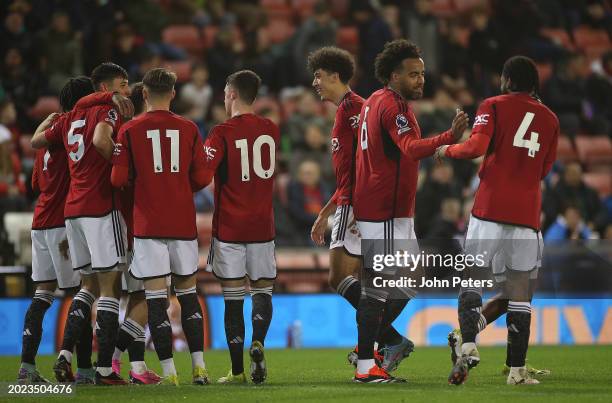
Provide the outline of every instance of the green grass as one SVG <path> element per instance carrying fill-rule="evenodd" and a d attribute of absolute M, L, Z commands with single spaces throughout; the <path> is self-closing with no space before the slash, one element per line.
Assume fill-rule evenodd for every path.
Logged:
<path fill-rule="evenodd" d="M 569 402 L 612 401 L 612 346 L 596 346 L 564 347 L 532 347 L 529 351 L 529 359 L 534 366 L 552 369 L 552 375 L 539 378 L 542 383 L 536 386 L 507 386 L 501 370 L 505 355 L 505 348 L 480 348 L 482 363 L 472 371 L 466 384 L 459 387 L 446 385 L 450 364 L 448 348 L 418 348 L 412 356 L 402 363 L 396 375 L 408 378 L 408 384 L 360 385 L 350 382 L 353 373 L 346 361 L 346 350 L 270 350 L 265 353 L 269 369 L 268 380 L 264 386 L 242 385 L 213 385 L 198 387 L 190 385 L 190 357 L 186 352 L 175 355 L 182 384 L 179 388 L 166 386 L 92 387 L 79 387 L 74 398 L 58 397 L 15 397 L 10 400 L 46 402 L 62 401 L 105 402 L 181 402 L 194 401 L 217 402 L 327 401 L 368 402 L 468 402 L 472 403 L 499 402 Z M 213 381 L 226 374 L 229 367 L 229 357 L 227 351 L 211 351 L 204 355 Z M 0 381 L 13 381 L 20 363 L 18 357 L 1 357 L 0 362 Z M 51 379 L 53 356 L 43 356 L 36 359 L 40 371 Z M 155 355 L 148 353 L 147 360 L 151 368 L 159 371 L 160 367 Z M 124 377 L 129 367 L 125 356 Z M 248 357 L 245 353 L 245 364 L 248 369 Z"/>

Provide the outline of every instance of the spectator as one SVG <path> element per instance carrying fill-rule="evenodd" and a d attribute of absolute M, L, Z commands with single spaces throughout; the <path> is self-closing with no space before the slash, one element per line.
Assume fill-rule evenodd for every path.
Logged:
<path fill-rule="evenodd" d="M 215 93 L 222 93 L 225 86 L 225 81 L 228 76 L 243 67 L 244 61 L 243 59 L 244 45 L 242 41 L 239 37 L 239 32 L 233 27 L 224 27 L 217 34 L 214 45 L 209 51 L 207 59 L 210 75 L 210 83 Z"/>
<path fill-rule="evenodd" d="M 572 162 L 566 165 L 562 178 L 550 191 L 544 194 L 543 209 L 545 215 L 544 228 L 548 228 L 556 217 L 563 212 L 562 210 L 563 206 L 570 204 L 576 208 L 589 227 L 593 228 L 595 220 L 600 212 L 602 204 L 596 191 L 585 184 L 582 179 L 582 166 L 577 162 Z"/>
<path fill-rule="evenodd" d="M 15 151 L 10 132 L 7 126 L 11 126 L 16 117 L 15 111 L 10 101 L 5 101 L 0 104 L 0 222 L 7 211 L 24 211 L 28 205 L 25 195 L 26 189 L 21 172 L 21 162 L 18 155 Z"/>
<path fill-rule="evenodd" d="M 41 93 L 44 86 L 43 77 L 35 70 L 28 67 L 25 63 L 21 51 L 17 48 L 11 48 L 6 53 L 0 70 L 3 88 L 13 101 L 17 110 L 18 118 L 17 123 L 21 131 L 34 129 L 35 122 L 31 121 L 27 114 L 27 110 L 36 102 Z"/>
<path fill-rule="evenodd" d="M 586 100 L 586 93 L 585 80 L 588 70 L 584 56 L 574 52 L 556 66 L 556 74 L 544 85 L 543 98 L 547 105 L 558 115 L 561 131 L 572 137 L 576 135 L 582 127 L 595 134 L 607 133 L 609 129 L 609 124 L 602 115 L 598 114 Z"/>
<path fill-rule="evenodd" d="M 189 105 L 189 108 L 186 117 L 194 121 L 198 126 L 201 132 L 205 132 L 205 120 L 208 115 L 212 100 L 213 93 L 212 88 L 208 82 L 209 75 L 207 67 L 201 63 L 193 67 L 191 73 L 191 80 L 182 87 L 180 91 L 180 99 Z"/>
<path fill-rule="evenodd" d="M 132 29 L 129 25 L 125 24 L 118 27 L 117 28 L 114 33 L 114 44 L 112 52 L 112 58 L 113 62 L 123 67 L 128 72 L 129 80 L 132 81 L 138 76 L 139 65 L 141 61 L 141 50 L 137 43 L 137 38 Z"/>
<path fill-rule="evenodd" d="M 461 217 L 461 201 L 457 198 L 446 198 L 442 200 L 440 208 L 440 213 L 432 223 L 429 229 L 428 229 L 426 237 L 431 239 L 448 240 L 452 239 L 459 234 L 459 224 Z"/>
<path fill-rule="evenodd" d="M 321 171 L 321 175 L 326 182 L 331 183 L 335 180 L 335 176 L 331 161 L 331 156 L 328 147 L 328 140 L 327 136 L 323 134 L 319 125 L 315 124 L 311 124 L 306 127 L 304 134 L 304 141 L 302 146 L 298 149 L 293 151 L 290 163 L 290 171 L 293 177 L 296 177 L 302 161 L 308 160 L 316 162 Z"/>
<path fill-rule="evenodd" d="M 415 0 L 413 9 L 407 9 L 403 19 L 403 30 L 405 35 L 412 41 L 418 44 L 422 51 L 423 58 L 427 65 L 427 69 L 428 73 L 436 73 L 439 71 L 440 45 L 441 44 L 438 19 L 431 13 L 432 3 L 430 0 Z"/>
<path fill-rule="evenodd" d="M 358 83 L 355 89 L 361 96 L 367 97 L 373 92 L 381 87 L 380 83 L 375 79 L 374 70 L 374 62 L 376 57 L 382 50 L 385 44 L 393 39 L 393 35 L 389 26 L 368 0 L 351 1 L 352 15 L 357 27 L 359 35 L 358 72 Z"/>
<path fill-rule="evenodd" d="M 289 116 L 286 122 L 283 133 L 288 140 L 290 144 L 289 152 L 301 148 L 306 148 L 304 140 L 304 135 L 308 126 L 314 125 L 318 125 L 324 133 L 328 133 L 329 127 L 325 124 L 325 120 L 320 115 L 320 105 L 312 92 L 307 90 L 302 92 L 297 102 L 297 110 Z"/>
<path fill-rule="evenodd" d="M 289 214 L 293 221 L 297 231 L 301 238 L 301 242 L 304 246 L 310 244 L 310 230 L 321 209 L 326 203 L 331 196 L 331 192 L 329 188 L 321 179 L 320 169 L 317 162 L 309 160 L 305 160 L 299 166 L 296 180 L 292 180 L 288 186 L 288 202 Z"/>
<path fill-rule="evenodd" d="M 319 0 L 314 7 L 314 14 L 310 17 L 300 26 L 295 34 L 293 50 L 293 55 L 294 71 L 296 75 L 297 83 L 305 85 L 309 84 L 312 80 L 311 74 L 307 69 L 307 58 L 310 53 L 322 47 L 335 44 L 337 25 L 336 21 L 332 18 L 329 7 L 326 1 Z"/>
<path fill-rule="evenodd" d="M 382 8 L 381 15 L 382 17 L 389 27 L 393 39 L 398 39 L 402 37 L 402 28 L 400 22 L 400 9 L 397 5 L 393 4 L 385 4 Z"/>
<path fill-rule="evenodd" d="M 48 76 L 48 84 L 50 91 L 54 94 L 58 94 L 68 79 L 75 76 L 82 75 L 83 70 L 82 66 L 81 43 L 80 34 L 73 33 L 68 15 L 64 11 L 60 11 L 53 14 L 51 18 L 51 24 L 49 29 L 41 33 L 40 40 L 41 51 L 43 55 L 42 64 Z"/>
<path fill-rule="evenodd" d="M 22 14 L 18 12 L 11 12 L 5 17 L 3 26 L 0 30 L 0 56 L 4 57 L 10 48 L 18 48 L 22 54 L 26 55 L 28 59 L 32 56 L 34 41 L 32 34 L 27 30 L 24 24 L 24 18 Z"/>
<path fill-rule="evenodd" d="M 447 198 L 461 198 L 461 189 L 454 180 L 454 174 L 452 166 L 446 162 L 442 164 L 437 164 L 433 166 L 429 174 L 416 196 L 416 210 L 419 214 L 415 216 L 415 224 L 417 236 L 424 236 L 429 230 L 433 220 L 439 212 L 442 201 Z"/>
<path fill-rule="evenodd" d="M 582 220 L 579 208 L 570 204 L 565 209 L 562 215 L 559 215 L 554 223 L 549 227 L 544 236 L 544 241 L 551 242 L 566 240 L 583 240 L 590 239 L 592 235 L 591 231 L 587 225 L 586 226 Z"/>
<path fill-rule="evenodd" d="M 601 116 L 602 124 L 603 125 L 601 134 L 606 134 L 612 138 L 612 50 L 602 56 L 601 63 L 596 63 L 593 69 L 593 73 L 588 78 L 586 84 L 586 95 L 590 102 L 596 115 Z M 607 125 L 607 130 L 604 129 Z"/>

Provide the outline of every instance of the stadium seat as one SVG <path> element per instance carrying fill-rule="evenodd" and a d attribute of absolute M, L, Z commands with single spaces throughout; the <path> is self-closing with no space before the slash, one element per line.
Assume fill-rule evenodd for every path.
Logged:
<path fill-rule="evenodd" d="M 610 140 L 607 136 L 577 136 L 576 141 L 578 152 L 580 160 L 588 165 L 605 164 L 612 164 L 612 144 Z"/>
<path fill-rule="evenodd" d="M 544 83 L 552 76 L 553 72 L 553 67 L 551 63 L 537 63 L 536 66 L 538 71 L 540 83 Z"/>
<path fill-rule="evenodd" d="M 570 140 L 567 136 L 560 136 L 558 140 L 557 153 L 557 159 L 562 162 L 566 163 L 570 161 L 574 161 L 578 159 L 576 152 L 573 147 Z"/>
<path fill-rule="evenodd" d="M 357 53 L 359 45 L 359 33 L 356 27 L 342 27 L 337 30 L 336 37 L 336 45 L 354 54 Z"/>
<path fill-rule="evenodd" d="M 21 244 L 21 239 L 29 239 L 33 217 L 33 213 L 23 212 L 7 212 L 4 216 L 4 227 L 8 237 L 8 240 L 14 245 L 16 254 L 19 255 L 22 248 L 27 246 Z M 27 234 L 27 237 L 23 238 L 22 233 Z"/>
<path fill-rule="evenodd" d="M 593 29 L 587 26 L 580 26 L 573 30 L 574 35 L 574 39 L 575 43 L 578 48 L 583 49 L 593 46 L 603 47 L 610 46 L 610 40 L 605 30 L 599 30 Z"/>
<path fill-rule="evenodd" d="M 177 83 L 183 83 L 189 81 L 191 77 L 191 61 L 166 61 L 163 63 L 164 67 L 174 72 L 177 76 Z"/>
<path fill-rule="evenodd" d="M 43 96 L 39 97 L 35 105 L 29 109 L 28 114 L 32 119 L 38 120 L 42 120 L 46 118 L 49 114 L 56 112 L 60 112 L 61 108 L 58 98 L 53 96 Z"/>
<path fill-rule="evenodd" d="M 279 43 L 283 42 L 288 39 L 292 36 L 295 30 L 295 26 L 286 20 L 271 20 L 266 28 L 268 32 L 269 39 L 271 43 Z"/>
<path fill-rule="evenodd" d="M 446 18 L 451 16 L 455 11 L 455 4 L 454 0 L 433 0 L 431 7 L 433 15 L 437 17 Z"/>
<path fill-rule="evenodd" d="M 557 44 L 571 51 L 574 47 L 573 43 L 568 33 L 565 29 L 545 28 L 539 31 L 543 36 L 548 38 Z"/>
<path fill-rule="evenodd" d="M 196 27 L 192 25 L 170 25 L 163 30 L 162 35 L 162 41 L 167 44 L 173 45 L 178 47 L 184 49 L 191 54 L 200 54 L 204 48 L 204 41 Z"/>
<path fill-rule="evenodd" d="M 305 19 L 312 15 L 314 10 L 314 7 L 318 0 L 292 0 L 292 8 L 296 10 L 301 20 Z"/>
<path fill-rule="evenodd" d="M 609 172 L 591 172 L 583 174 L 583 181 L 589 186 L 595 189 L 598 193 L 601 199 L 611 194 L 612 186 L 612 172 L 608 171 Z"/>
<path fill-rule="evenodd" d="M 204 48 L 208 49 L 214 46 L 216 36 L 219 30 L 219 27 L 210 25 L 205 27 L 202 31 L 202 35 L 204 43 Z"/>

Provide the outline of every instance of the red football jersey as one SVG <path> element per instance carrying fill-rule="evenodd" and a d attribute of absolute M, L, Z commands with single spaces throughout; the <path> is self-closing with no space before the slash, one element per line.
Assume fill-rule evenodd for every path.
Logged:
<path fill-rule="evenodd" d="M 40 194 L 35 207 L 32 225 L 32 229 L 39 230 L 62 227 L 65 227 L 64 208 L 70 185 L 70 174 L 68 166 L 66 151 L 61 145 L 54 145 L 46 149 L 37 150 L 32 177 L 33 187 L 39 190 Z"/>
<path fill-rule="evenodd" d="M 223 242 L 264 242 L 273 240 L 275 236 L 274 220 L 272 205 L 276 153 L 280 143 L 279 128 L 271 121 L 252 114 L 243 114 L 232 118 L 212 129 L 205 143 L 208 169 L 215 171 L 215 207 L 213 219 L 213 236 Z"/>
<path fill-rule="evenodd" d="M 525 93 L 513 93 L 490 98 L 484 101 L 479 107 L 471 135 L 482 134 L 490 138 L 489 146 L 479 172 L 480 182 L 475 198 L 472 214 L 481 219 L 528 227 L 538 230 L 540 226 L 541 192 L 541 180 L 546 176 L 556 157 L 556 151 L 559 132 L 559 124 L 556 115 L 538 100 Z M 461 151 L 461 144 L 448 147 L 446 154 L 451 158 Z"/>
<path fill-rule="evenodd" d="M 350 90 L 342 99 L 337 109 L 333 128 L 331 141 L 332 159 L 336 177 L 336 191 L 333 197 L 336 204 L 341 205 L 351 204 L 354 182 L 356 141 L 359 123 L 359 113 L 365 100 Z"/>
<path fill-rule="evenodd" d="M 432 138 L 421 139 L 420 129 L 410 105 L 395 91 L 387 87 L 373 93 L 364 103 L 360 114 L 359 139 L 356 158 L 356 176 L 353 206 L 356 219 L 362 221 L 385 221 L 392 218 L 413 217 L 418 173 L 419 160 L 433 154 L 438 146 L 451 143 L 453 139 L 450 130 Z"/>
<path fill-rule="evenodd" d="M 134 192 L 133 220 L 135 237 L 192 240 L 197 238 L 195 211 L 191 186 L 191 173 L 199 167 L 203 170 L 204 164 L 203 144 L 196 125 L 191 121 L 169 111 L 157 110 L 143 114 L 123 125 L 119 133 L 118 142 L 122 144 L 123 149 L 116 164 L 130 167 L 132 171 Z"/>
<path fill-rule="evenodd" d="M 111 105 L 99 105 L 90 108 L 74 110 L 61 116 L 52 127 L 45 131 L 45 136 L 51 144 L 64 144 L 68 157 L 68 164 L 71 176 L 70 187 L 65 206 L 65 218 L 86 217 L 99 217 L 108 214 L 115 206 L 113 200 L 113 191 L 110 180 L 111 164 L 95 148 L 93 144 L 93 138 L 96 125 L 100 122 L 106 122 L 114 128 L 113 137 L 121 123 L 119 115 Z"/>

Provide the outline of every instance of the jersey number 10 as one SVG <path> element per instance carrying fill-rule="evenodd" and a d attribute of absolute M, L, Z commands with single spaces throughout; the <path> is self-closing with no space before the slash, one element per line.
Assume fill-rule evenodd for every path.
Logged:
<path fill-rule="evenodd" d="M 272 177 L 275 169 L 275 143 L 273 137 L 266 135 L 258 136 L 253 143 L 253 170 L 258 177 L 264 179 L 268 179 Z M 241 160 L 241 178 L 243 182 L 250 181 L 249 152 L 247 139 L 235 140 L 235 146 L 240 150 Z M 262 147 L 264 144 L 268 145 L 270 156 L 270 166 L 267 170 L 263 168 L 261 159 Z"/>

